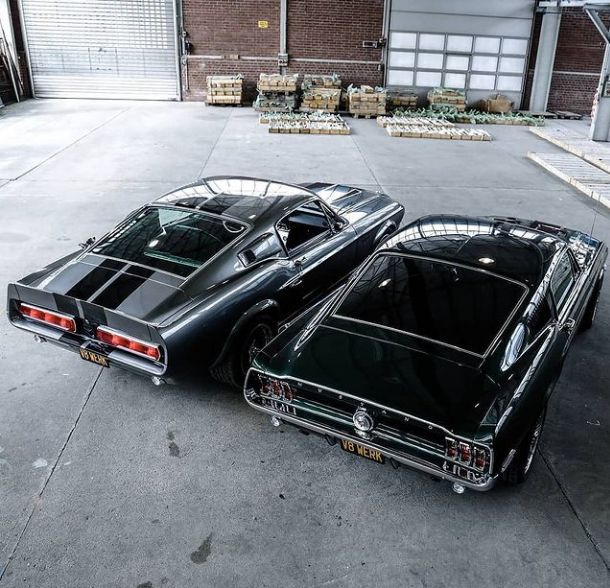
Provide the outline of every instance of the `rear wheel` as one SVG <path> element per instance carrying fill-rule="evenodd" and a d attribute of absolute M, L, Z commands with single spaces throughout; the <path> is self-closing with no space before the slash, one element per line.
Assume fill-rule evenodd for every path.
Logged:
<path fill-rule="evenodd" d="M 585 331 L 591 328 L 595 319 L 603 281 L 603 272 L 597 282 L 580 324 L 580 332 Z"/>
<path fill-rule="evenodd" d="M 268 317 L 262 317 L 254 320 L 238 333 L 232 346 L 229 350 L 224 360 L 210 370 L 212 377 L 221 382 L 238 388 L 242 386 L 248 369 L 256 354 L 274 338 L 277 332 L 277 324 Z"/>
<path fill-rule="evenodd" d="M 525 437 L 517 449 L 516 453 L 511 463 L 502 475 L 502 479 L 506 482 L 513 485 L 523 483 L 527 478 L 530 472 L 535 456 L 538 447 L 544 424 L 546 412 L 546 406 L 541 412 L 534 425 Z"/>

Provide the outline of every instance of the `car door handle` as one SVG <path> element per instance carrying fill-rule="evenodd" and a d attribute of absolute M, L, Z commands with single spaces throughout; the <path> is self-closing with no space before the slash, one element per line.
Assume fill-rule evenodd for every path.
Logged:
<path fill-rule="evenodd" d="M 560 329 L 561 331 L 565 331 L 569 332 L 573 330 L 576 324 L 576 321 L 572 318 L 568 318 L 561 324 Z"/>
<path fill-rule="evenodd" d="M 299 267 L 303 265 L 307 260 L 308 259 L 307 256 L 303 256 L 302 258 L 296 259 L 294 263 Z"/>

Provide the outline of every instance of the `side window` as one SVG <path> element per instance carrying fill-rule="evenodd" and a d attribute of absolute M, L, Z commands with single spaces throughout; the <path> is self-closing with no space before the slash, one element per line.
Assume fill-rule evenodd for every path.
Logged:
<path fill-rule="evenodd" d="M 240 252 L 238 256 L 242 263 L 246 266 L 251 265 L 251 264 L 277 255 L 282 253 L 282 248 L 276 236 L 272 233 L 266 233 L 258 238 L 245 249 Z"/>
<path fill-rule="evenodd" d="M 550 288 L 558 309 L 560 308 L 570 288 L 574 281 L 573 268 L 568 253 L 564 252 L 560 259 L 558 264 L 551 277 Z"/>
<path fill-rule="evenodd" d="M 277 227 L 279 236 L 289 253 L 297 249 L 308 242 L 323 234 L 327 233 L 330 229 L 328 218 L 318 203 L 314 201 L 300 207 L 278 222 Z"/>
<path fill-rule="evenodd" d="M 535 339 L 540 332 L 550 323 L 553 317 L 549 301 L 547 296 L 545 296 L 532 312 L 529 317 L 527 324 L 529 333 L 528 339 L 530 342 Z"/>

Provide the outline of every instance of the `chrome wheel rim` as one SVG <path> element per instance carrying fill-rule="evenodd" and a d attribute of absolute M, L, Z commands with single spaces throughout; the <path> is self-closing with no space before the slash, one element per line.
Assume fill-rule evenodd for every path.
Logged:
<path fill-rule="evenodd" d="M 525 475 L 529 470 L 532 464 L 539 442 L 543 426 L 543 413 L 539 418 L 537 422 L 531 438 L 529 444 L 527 457 L 524 469 Z"/>

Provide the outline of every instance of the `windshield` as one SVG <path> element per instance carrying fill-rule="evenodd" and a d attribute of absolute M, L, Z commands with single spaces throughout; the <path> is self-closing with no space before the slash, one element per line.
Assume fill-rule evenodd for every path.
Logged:
<path fill-rule="evenodd" d="M 519 302 L 525 290 L 523 286 L 494 275 L 441 262 L 421 259 L 403 255 L 386 254 L 376 257 L 360 278 L 352 287 L 334 315 L 387 327 L 456 347 L 481 355 L 485 353 Z"/>
<path fill-rule="evenodd" d="M 213 217 L 197 212 L 157 207 L 147 207 L 139 213 L 126 224 L 120 227 L 96 245 L 92 252 L 166 271 L 185 277 L 189 275 L 245 231 L 246 227 L 236 222 Z"/>

